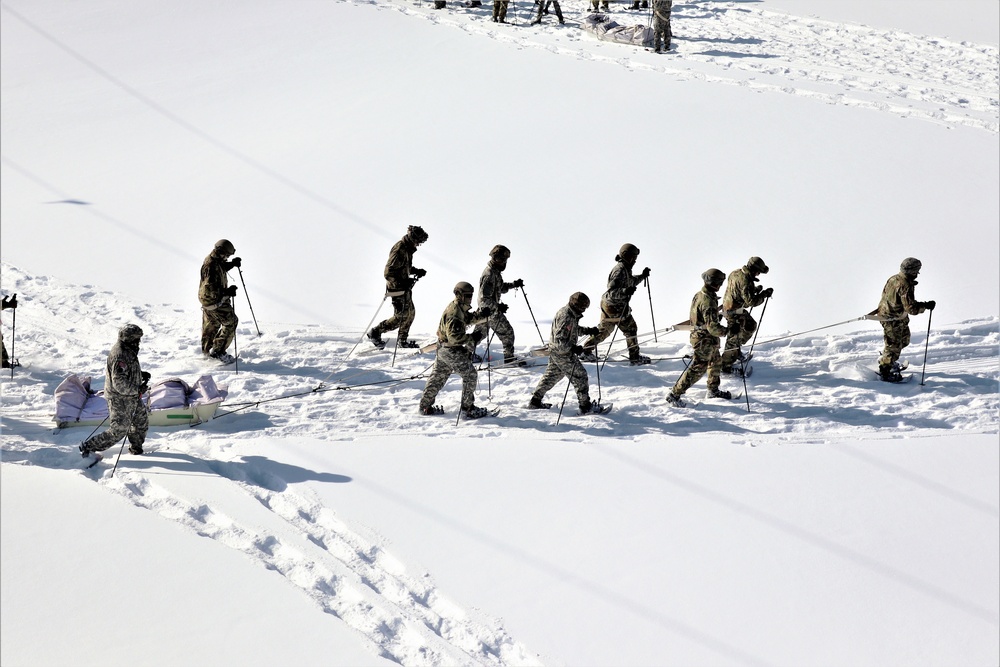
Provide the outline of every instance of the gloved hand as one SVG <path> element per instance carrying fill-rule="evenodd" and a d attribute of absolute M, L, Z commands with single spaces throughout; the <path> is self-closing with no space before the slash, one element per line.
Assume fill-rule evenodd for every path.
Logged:
<path fill-rule="evenodd" d="M 492 311 L 488 306 L 484 306 L 479 308 L 476 314 L 476 319 L 487 318 L 491 315 Z"/>
<path fill-rule="evenodd" d="M 227 287 L 225 291 L 225 295 L 229 297 L 234 297 L 238 290 L 237 286 L 232 285 Z"/>
<path fill-rule="evenodd" d="M 598 327 L 582 327 L 578 330 L 581 334 L 591 336 L 596 336 L 599 332 Z"/>
<path fill-rule="evenodd" d="M 573 354 L 578 355 L 582 354 L 584 349 L 581 345 L 576 345 L 572 346 L 571 351 Z"/>
<path fill-rule="evenodd" d="M 524 283 L 523 279 L 519 279 L 514 280 L 512 284 L 513 288 L 523 288 L 524 284 Z"/>
<path fill-rule="evenodd" d="M 765 298 L 770 298 L 773 294 L 774 289 L 770 287 L 768 288 L 763 290 L 760 294 Z"/>
<path fill-rule="evenodd" d="M 417 278 L 421 278 L 425 276 L 427 272 L 423 269 L 419 268 L 414 268 L 411 274 Z"/>
<path fill-rule="evenodd" d="M 476 330 L 471 335 L 471 339 L 473 343 L 473 347 L 477 346 L 481 341 L 483 337 L 483 332 Z"/>
<path fill-rule="evenodd" d="M 3 297 L 2 302 L 2 309 L 13 309 L 17 307 L 17 297 L 16 293 L 9 297 Z"/>
<path fill-rule="evenodd" d="M 143 383 L 148 383 L 149 379 L 151 378 L 151 374 L 149 372 L 143 371 L 142 370 L 141 375 Z"/>
<path fill-rule="evenodd" d="M 648 278 L 650 274 L 650 268 L 646 266 L 639 276 L 639 280 L 644 280 Z"/>
<path fill-rule="evenodd" d="M 628 297 L 631 297 L 636 292 L 636 288 L 635 286 L 631 286 L 626 289 L 626 293 Z"/>
<path fill-rule="evenodd" d="M 239 257 L 233 257 L 230 261 L 231 266 L 234 267 L 241 267 L 241 258 Z"/>
<path fill-rule="evenodd" d="M 932 300 L 925 302 L 925 308 L 929 310 L 934 310 L 936 306 L 936 301 Z"/>
<path fill-rule="evenodd" d="M 498 304 L 498 309 L 499 313 L 503 314 L 507 312 L 509 307 L 508 304 L 503 303 L 499 303 L 501 304 Z"/>

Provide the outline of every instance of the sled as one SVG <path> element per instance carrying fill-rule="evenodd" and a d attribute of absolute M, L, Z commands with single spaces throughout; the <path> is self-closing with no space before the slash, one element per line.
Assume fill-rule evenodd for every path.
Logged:
<path fill-rule="evenodd" d="M 191 386 L 178 378 L 169 378 L 156 383 L 144 397 L 150 426 L 192 425 L 204 422 L 213 418 L 219 406 L 226 399 L 227 391 L 217 386 L 210 375 L 202 376 Z M 74 375 L 66 378 L 56 389 L 56 413 L 53 418 L 58 428 L 82 426 L 96 427 L 103 423 L 109 415 L 107 402 L 102 393 L 90 389 L 91 377 Z"/>

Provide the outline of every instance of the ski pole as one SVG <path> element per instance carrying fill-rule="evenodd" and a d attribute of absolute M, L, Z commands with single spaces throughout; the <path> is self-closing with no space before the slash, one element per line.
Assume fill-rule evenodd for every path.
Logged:
<path fill-rule="evenodd" d="M 238 326 L 235 325 L 233 335 L 234 352 L 235 364 L 235 370 L 236 374 L 239 374 L 238 349 L 237 336 L 237 332 Z M 235 306 L 234 301 L 235 300 L 231 299 L 231 305 L 233 309 L 234 319 L 235 317 Z"/>
<path fill-rule="evenodd" d="M 364 338 L 370 329 L 372 324 L 379 314 L 389 296 L 387 292 L 384 296 L 373 316 L 366 327 L 364 328 L 360 337 L 338 366 L 321 381 L 320 386 L 321 386 L 340 369 L 343 365 L 350 357 Z"/>
<path fill-rule="evenodd" d="M 610 340 L 608 351 L 604 358 L 603 362 L 600 361 L 599 354 L 598 356 L 598 360 L 602 365 L 606 363 L 608 358 L 610 357 L 611 351 L 617 334 L 618 328 L 617 323 L 612 335 L 611 342 Z M 597 347 L 595 343 L 595 355 L 597 352 Z"/>
<path fill-rule="evenodd" d="M 569 376 L 567 376 L 567 384 L 563 399 L 560 408 L 556 424 L 558 426 L 560 422 L 564 407 L 568 396 L 568 392 L 571 382 Z"/>
<path fill-rule="evenodd" d="M 655 318 L 651 296 L 651 292 L 649 282 L 649 278 L 648 274 L 644 281 L 647 288 L 647 292 L 649 297 L 649 301 L 650 307 L 654 338 L 654 342 L 658 342 L 656 333 Z"/>
<path fill-rule="evenodd" d="M 258 336 L 261 336 L 262 334 L 257 323 L 255 316 L 244 281 L 242 271 L 240 266 L 237 266 L 242 286 L 243 286 L 244 293 L 247 298 L 249 307 L 254 321 Z"/>
<path fill-rule="evenodd" d="M 15 358 L 16 330 L 16 314 L 17 310 L 15 306 L 12 315 L 12 344 L 11 353 L 9 358 L 10 368 L 10 376 L 13 381 L 14 376 Z"/>
<path fill-rule="evenodd" d="M 106 422 L 110 415 L 108 415 L 102 421 L 84 440 L 83 442 L 85 442 L 90 439 L 105 422 Z"/>
<path fill-rule="evenodd" d="M 746 401 L 746 405 L 749 414 L 751 412 L 749 400 L 748 390 L 746 380 L 746 362 L 741 360 L 741 370 L 742 380 L 744 388 L 744 394 Z"/>
<path fill-rule="evenodd" d="M 760 319 L 757 324 L 757 328 L 756 328 L 749 352 L 748 353 L 748 357 L 752 356 L 753 349 L 762 323 L 766 312 L 766 308 L 768 304 L 770 297 L 766 297 L 761 314 Z"/>
<path fill-rule="evenodd" d="M 394 368 L 394 363 L 398 349 L 399 339 L 398 330 L 397 335 L 394 344 L 393 354 L 390 366 Z"/>
<path fill-rule="evenodd" d="M 486 356 L 488 376 L 488 400 L 492 400 L 491 370 L 491 362 L 490 347 L 493 336 L 495 332 L 487 323 L 489 334 L 487 338 L 487 344 L 484 351 Z"/>
<path fill-rule="evenodd" d="M 927 337 L 925 341 L 925 350 L 921 375 L 921 386 L 924 386 L 925 370 L 929 344 L 929 336 L 930 334 L 933 309 L 930 309 L 928 316 L 928 324 Z"/>
<path fill-rule="evenodd" d="M 525 299 L 526 304 L 528 308 L 539 336 L 542 345 L 545 346 L 545 341 L 541 334 L 540 329 L 534 315 L 527 296 L 523 286 L 518 289 L 520 289 Z"/>
<path fill-rule="evenodd" d="M 598 397 L 597 404 L 600 405 L 602 396 L 601 391 L 601 384 L 600 377 L 601 365 L 599 360 L 595 360 L 596 376 L 597 380 L 598 392 Z M 610 355 L 610 348 L 609 353 Z"/>

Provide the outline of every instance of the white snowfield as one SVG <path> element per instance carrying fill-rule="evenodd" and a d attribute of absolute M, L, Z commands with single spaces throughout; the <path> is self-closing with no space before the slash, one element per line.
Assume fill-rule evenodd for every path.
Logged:
<path fill-rule="evenodd" d="M 765 3 L 731 2 L 676 2 L 671 13 L 676 60 L 637 49 L 606 48 L 585 32 L 574 29 L 591 10 L 590 0 L 568 0 L 560 5 L 568 23 L 560 27 L 552 10 L 538 26 L 529 26 L 537 6 L 527 2 L 514 3 L 508 22 L 524 28 L 501 26 L 483 19 L 483 11 L 435 12 L 428 3 L 402 0 L 359 0 L 358 4 L 371 4 L 525 48 L 535 48 L 581 59 L 614 64 L 630 70 L 646 70 L 664 74 L 676 80 L 699 80 L 741 86 L 760 92 L 791 94 L 830 104 L 841 104 L 951 125 L 966 125 L 996 133 L 1000 127 L 998 46 L 829 21 L 768 10 Z M 651 25 L 650 10 L 614 13 L 617 23 Z"/>
<path fill-rule="evenodd" d="M 1000 661 L 1000 63 L 996 0 L 792 0 L 675 2 L 671 55 L 599 41 L 578 28 L 589 3 L 566 0 L 564 27 L 551 14 L 529 29 L 530 3 L 511 3 L 508 27 L 490 22 L 489 9 L 403 0 L 255 3 L 5 0 L 0 4 L 2 287 L 20 306 L 3 312 L 3 341 L 24 366 L 0 374 L 0 664 L 6 667 L 49 665 L 568 665 L 997 665 Z M 548 394 L 549 411 L 525 407 L 545 366 L 479 369 L 476 404 L 501 410 L 493 419 L 458 420 L 459 380 L 453 377 L 438 397 L 445 415 L 423 418 L 415 410 L 434 354 L 371 350 L 361 336 L 381 304 L 386 253 L 412 223 L 431 235 L 414 259 L 428 274 L 416 285 L 414 339 L 430 341 L 456 281 L 476 283 L 494 243 L 512 248 L 506 279 L 524 278 L 525 291 L 505 295 L 520 355 L 546 340 L 552 315 L 579 289 L 594 301 L 582 324 L 593 325 L 617 248 L 634 242 L 652 276 L 631 301 L 650 366 L 628 367 L 619 333 L 606 366 L 588 365 L 592 396 L 615 405 L 607 416 L 580 416 L 564 381 Z M 55 429 L 53 391 L 69 373 L 89 375 L 101 389 L 107 352 L 126 322 L 145 329 L 139 359 L 154 380 L 210 374 L 230 392 L 213 420 L 195 427 L 151 428 L 142 457 L 110 449 L 96 468 L 83 470 L 77 447 L 92 428 Z M 765 258 L 774 296 L 763 309 L 750 379 L 723 379 L 734 400 L 706 399 L 704 380 L 688 391 L 686 409 L 669 408 L 663 399 L 684 368 L 688 335 L 665 330 L 686 317 L 703 270 L 741 267 L 752 254 Z M 200 262 L 219 238 L 231 238 L 243 259 L 235 366 L 220 367 L 201 357 L 196 289 Z M 908 255 L 925 263 L 915 294 L 938 308 L 913 319 L 907 384 L 890 385 L 874 379 L 882 328 L 857 318 L 875 307 L 883 283 Z M 649 19 L 618 2 L 612 16 L 622 24 Z"/>
<path fill-rule="evenodd" d="M 565 410 L 529 411 L 525 404 L 544 367 L 480 370 L 479 402 L 503 408 L 500 417 L 456 424 L 458 378 L 441 393 L 445 416 L 419 417 L 415 408 L 432 356 L 408 350 L 346 357 L 362 334 L 313 326 L 240 328 L 241 369 L 207 367 L 194 340 L 198 313 L 131 304 L 115 294 L 34 276 L 4 264 L 5 280 L 21 294 L 39 294 L 21 312 L 20 356 L 40 360 L 4 384 L 4 651 L 16 664 L 38 658 L 76 663 L 81 645 L 112 658 L 68 611 L 65 652 L 29 638 L 46 631 L 33 624 L 34 580 L 78 579 L 81 560 L 93 569 L 88 542 L 104 540 L 98 528 L 66 554 L 23 556 L 24 525 L 43 510 L 22 511 L 23 466 L 90 479 L 105 491 L 253 562 L 299 591 L 335 625 L 351 629 L 372 655 L 403 664 L 577 664 L 794 663 L 817 651 L 843 659 L 917 659 L 960 650 L 947 639 L 915 635 L 927 621 L 967 634 L 962 654 L 975 663 L 988 661 L 998 622 L 995 598 L 997 414 L 1000 407 L 997 317 L 939 328 L 929 346 L 926 382 L 892 386 L 873 380 L 880 333 L 813 335 L 758 346 L 747 396 L 731 401 L 705 400 L 703 385 L 692 390 L 688 409 L 669 409 L 662 399 L 682 369 L 683 334 L 643 335 L 643 349 L 658 361 L 640 369 L 622 364 L 624 346 L 615 342 L 598 391 L 616 407 L 608 417 L 576 417 L 572 392 Z M 104 322 L 132 319 L 148 329 L 139 357 L 155 377 L 209 371 L 231 391 L 216 420 L 195 428 L 152 429 L 142 458 L 125 454 L 112 477 L 115 452 L 94 470 L 82 471 L 75 446 L 91 429 L 52 430 L 52 390 L 67 368 L 100 376 Z M 142 621 L 125 642 L 164 636 L 160 623 L 184 625 L 182 610 L 136 610 Z M 260 655 L 242 647 L 215 659 L 228 664 L 268 662 L 284 650 L 269 639 Z M 882 607 L 861 647 L 834 638 L 861 630 L 854 615 L 873 605 Z M 129 545 L 109 577 L 145 576 Z M 746 634 L 748 617 L 781 618 L 781 642 L 769 629 Z M 171 643 L 152 664 L 198 659 L 198 654 Z M 91 588 L 77 604 L 113 613 Z M 215 623 L 239 624 L 227 609 Z M 846 595 L 827 587 L 851 579 Z M 743 383 L 728 379 L 723 386 L 739 393 Z M 548 396 L 559 406 L 562 384 Z M 257 613 L 271 617 L 265 600 Z M 596 368 L 589 366 L 595 396 Z"/>

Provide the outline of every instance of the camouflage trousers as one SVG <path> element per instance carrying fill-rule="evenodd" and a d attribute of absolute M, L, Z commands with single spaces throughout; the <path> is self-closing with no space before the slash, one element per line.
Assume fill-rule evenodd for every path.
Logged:
<path fill-rule="evenodd" d="M 598 325 L 598 333 L 594 336 L 590 336 L 583 345 L 584 349 L 588 351 L 593 351 L 597 345 L 607 339 L 617 327 L 625 336 L 630 359 L 639 356 L 639 347 L 637 339 L 637 324 L 632 316 L 630 307 L 626 305 L 619 309 L 601 302 L 601 319 Z"/>
<path fill-rule="evenodd" d="M 733 314 L 727 317 L 728 331 L 724 351 L 722 357 L 722 369 L 731 369 L 738 360 L 741 346 L 750 340 L 757 328 L 757 323 L 748 312 Z"/>
<path fill-rule="evenodd" d="M 667 7 L 665 16 L 661 16 L 661 11 L 654 11 L 653 25 L 654 39 L 654 50 L 660 50 L 662 41 L 665 48 L 669 48 L 672 37 L 670 18 L 671 7 Z"/>
<path fill-rule="evenodd" d="M 707 373 L 708 374 L 707 385 L 710 390 L 718 389 L 720 385 L 721 357 L 719 349 L 719 338 L 695 332 L 691 335 L 690 340 L 693 350 L 693 360 L 672 389 L 672 393 L 678 396 L 683 394 Z"/>
<path fill-rule="evenodd" d="M 203 317 L 201 341 L 203 353 L 207 355 L 214 353 L 224 352 L 234 341 L 236 328 L 238 324 L 238 319 L 233 308 L 231 301 L 227 301 L 212 310 L 202 308 Z"/>
<path fill-rule="evenodd" d="M 577 355 L 573 354 L 552 354 L 542 377 L 532 396 L 540 400 L 564 377 L 568 377 L 570 382 L 574 386 L 580 406 L 590 403 L 589 390 L 589 380 L 587 372 Z"/>
<path fill-rule="evenodd" d="M 514 332 L 512 327 L 504 314 L 499 312 L 490 316 L 488 321 L 480 323 L 475 327 L 474 332 L 480 334 L 488 346 L 489 338 L 488 339 L 489 329 L 492 329 L 500 340 L 502 344 L 505 357 L 510 357 L 514 355 Z"/>
<path fill-rule="evenodd" d="M 107 395 L 110 414 L 109 419 L 110 425 L 107 430 L 90 438 L 82 446 L 88 451 L 103 451 L 112 446 L 127 435 L 130 444 L 134 446 L 140 446 L 144 443 L 148 427 L 148 414 L 145 406 L 139 396 L 122 396 L 118 394 Z"/>
<path fill-rule="evenodd" d="M 501 22 L 505 21 L 509 0 L 494 0 L 493 7 L 492 20 Z"/>
<path fill-rule="evenodd" d="M 907 319 L 904 321 L 885 321 L 881 322 L 884 330 L 884 349 L 881 357 L 879 363 L 880 368 L 888 367 L 899 359 L 902 350 L 910 344 L 910 331 Z"/>
<path fill-rule="evenodd" d="M 553 6 L 556 15 L 561 24 L 564 20 L 561 10 L 561 7 L 558 0 L 536 0 L 538 7 L 535 22 L 540 22 L 543 14 L 548 14 L 549 6 Z"/>
<path fill-rule="evenodd" d="M 471 361 L 471 352 L 465 347 L 448 347 L 440 346 L 437 351 L 435 363 L 422 395 L 420 402 L 421 409 L 430 407 L 452 373 L 458 373 L 462 380 L 462 390 L 461 409 L 465 410 L 474 406 L 474 397 L 477 381 L 477 372 Z"/>
<path fill-rule="evenodd" d="M 397 340 L 401 342 L 408 339 L 409 331 L 415 319 L 415 307 L 412 300 L 412 291 L 406 290 L 403 294 L 391 297 L 394 314 L 377 325 L 373 330 L 380 335 L 398 328 Z"/>

